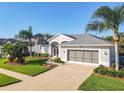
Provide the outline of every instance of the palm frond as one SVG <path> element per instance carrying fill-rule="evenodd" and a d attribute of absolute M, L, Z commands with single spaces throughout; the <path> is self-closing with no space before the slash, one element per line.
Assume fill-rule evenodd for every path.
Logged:
<path fill-rule="evenodd" d="M 105 30 L 105 24 L 101 21 L 95 20 L 93 21 L 88 24 L 87 24 L 86 28 L 86 32 L 91 31 L 98 31 L 99 33 Z"/>
<path fill-rule="evenodd" d="M 92 19 L 98 20 L 103 22 L 104 24 L 105 29 L 110 29 L 115 32 L 119 32 L 118 31 L 120 24 L 123 24 L 124 22 L 124 4 L 120 6 L 118 6 L 111 8 L 107 6 L 103 6 L 97 9 L 95 13 L 93 14 Z"/>
<path fill-rule="evenodd" d="M 106 20 L 111 19 L 112 13 L 113 15 L 113 10 L 107 6 L 103 6 L 99 8 L 98 8 L 96 12 L 94 13 L 92 17 L 93 19 L 96 18 L 100 18 L 104 20 Z"/>

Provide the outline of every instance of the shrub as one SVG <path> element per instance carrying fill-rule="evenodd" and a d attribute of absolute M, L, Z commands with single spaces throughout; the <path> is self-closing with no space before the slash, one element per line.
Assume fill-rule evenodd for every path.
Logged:
<path fill-rule="evenodd" d="M 107 72 L 109 72 L 108 76 L 117 77 L 118 76 L 118 72 L 114 70 L 110 70 Z"/>
<path fill-rule="evenodd" d="M 62 63 L 61 58 L 56 58 L 52 60 L 56 63 L 61 63 L 61 61 Z"/>
<path fill-rule="evenodd" d="M 114 69 L 109 69 L 109 68 L 102 66 L 100 66 L 95 69 L 94 70 L 95 73 L 99 73 L 100 74 L 109 76 L 114 77 L 124 78 L 124 68 L 118 71 L 112 70 Z"/>
<path fill-rule="evenodd" d="M 115 63 L 113 63 L 112 62 L 111 67 L 115 67 Z"/>
<path fill-rule="evenodd" d="M 118 71 L 118 77 L 123 78 L 124 76 L 124 72 L 122 71 Z"/>
<path fill-rule="evenodd" d="M 97 68 L 93 71 L 96 73 L 98 73 L 104 75 L 107 73 L 107 69 L 103 66 L 101 66 Z"/>
<path fill-rule="evenodd" d="M 121 69 L 120 70 L 120 71 L 124 71 L 124 68 L 123 68 Z"/>

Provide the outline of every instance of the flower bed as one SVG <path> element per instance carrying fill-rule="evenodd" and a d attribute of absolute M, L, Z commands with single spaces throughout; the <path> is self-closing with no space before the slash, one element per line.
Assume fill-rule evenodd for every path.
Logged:
<path fill-rule="evenodd" d="M 22 66 L 23 64 L 16 62 L 7 62 L 3 63 L 6 64 L 18 66 Z"/>
<path fill-rule="evenodd" d="M 44 59 L 48 59 L 48 57 L 44 57 L 40 56 L 42 57 L 34 56 L 32 57 L 35 58 Z"/>
<path fill-rule="evenodd" d="M 48 67 L 46 68 L 51 69 L 57 66 L 56 64 L 49 63 L 45 63 L 41 65 L 44 67 Z"/>

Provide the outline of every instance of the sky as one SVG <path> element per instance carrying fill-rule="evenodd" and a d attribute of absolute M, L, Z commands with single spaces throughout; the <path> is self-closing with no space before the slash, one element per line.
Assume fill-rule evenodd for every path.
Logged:
<path fill-rule="evenodd" d="M 0 2 L 0 38 L 13 38 L 15 34 L 18 34 L 20 30 L 24 29 L 28 29 L 28 26 L 32 26 L 33 32 L 33 34 L 42 33 L 56 34 L 60 33 L 69 34 L 73 34 L 84 33 L 85 31 L 86 25 L 91 21 L 91 17 L 94 12 L 101 6 L 107 5 L 108 6 L 113 7 L 119 5 L 123 4 L 122 3 L 102 2 L 96 3 L 88 2 L 90 3 L 84 2 L 77 2 L 79 3 L 73 2 L 31 2 L 25 2 L 17 3 L 11 2 L 3 3 L 5 2 Z M 113 35 L 112 31 L 108 31 L 100 34 L 97 35 L 99 36 Z M 119 29 L 119 30 L 124 32 L 124 25 L 121 25 Z M 95 33 L 90 33 L 95 35 L 97 34 Z"/>

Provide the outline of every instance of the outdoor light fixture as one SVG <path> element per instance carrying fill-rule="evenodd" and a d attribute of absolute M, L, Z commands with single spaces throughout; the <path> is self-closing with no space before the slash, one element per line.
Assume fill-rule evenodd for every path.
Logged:
<path fill-rule="evenodd" d="M 104 54 L 107 55 L 107 53 L 108 52 L 104 51 Z"/>

